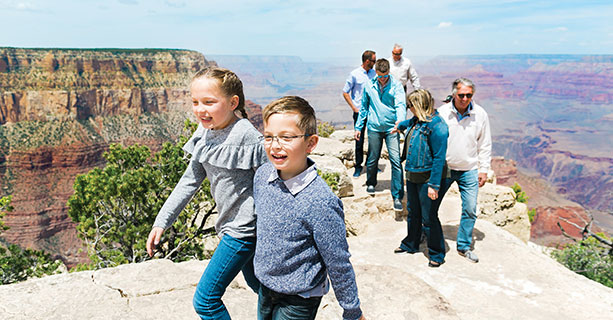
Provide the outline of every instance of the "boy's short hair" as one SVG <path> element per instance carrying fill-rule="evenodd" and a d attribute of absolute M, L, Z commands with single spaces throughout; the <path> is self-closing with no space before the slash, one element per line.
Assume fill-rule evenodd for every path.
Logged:
<path fill-rule="evenodd" d="M 389 71 L 390 67 L 389 61 L 383 58 L 382 59 L 378 59 L 375 64 L 375 70 L 380 72 L 382 73 L 386 73 Z"/>
<path fill-rule="evenodd" d="M 317 123 L 314 110 L 306 100 L 297 96 L 286 96 L 270 102 L 263 110 L 263 116 L 264 124 L 266 124 L 271 115 L 275 114 L 290 113 L 295 113 L 299 115 L 300 119 L 297 124 L 298 128 L 308 135 L 313 135 L 317 134 Z"/>

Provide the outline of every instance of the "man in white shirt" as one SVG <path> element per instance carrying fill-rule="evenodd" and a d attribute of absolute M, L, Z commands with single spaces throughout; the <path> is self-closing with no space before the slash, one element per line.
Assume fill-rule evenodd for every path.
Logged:
<path fill-rule="evenodd" d="M 473 228 L 476 220 L 476 211 L 478 188 L 484 185 L 486 181 L 491 159 L 491 136 L 488 115 L 482 107 L 472 101 L 475 90 L 475 85 L 471 80 L 464 78 L 457 78 L 452 85 L 452 100 L 438 109 L 439 114 L 446 122 L 449 128 L 448 147 L 446 157 L 447 165 L 450 170 L 450 177 L 446 178 L 441 188 L 441 198 L 454 181 L 458 184 L 462 202 L 462 213 L 457 235 L 457 252 L 476 264 L 479 260 L 477 256 L 471 249 Z"/>
<path fill-rule="evenodd" d="M 409 92 L 407 86 L 409 79 L 414 89 L 418 89 L 421 88 L 419 77 L 415 69 L 412 65 L 410 60 L 406 58 L 402 57 L 403 48 L 400 44 L 395 44 L 392 53 L 392 57 L 388 60 L 391 62 L 390 67 L 390 73 L 393 77 L 401 82 L 405 90 L 405 93 Z"/>
<path fill-rule="evenodd" d="M 362 65 L 351 72 L 347 79 L 342 91 L 342 94 L 345 100 L 352 110 L 353 114 L 354 126 L 355 126 L 362 104 L 363 86 L 376 76 L 376 73 L 373 67 L 376 61 L 376 52 L 367 49 L 362 55 Z M 364 139 L 356 140 L 355 151 L 354 172 L 353 177 L 359 177 L 363 169 L 362 164 L 364 156 L 364 151 L 363 147 L 364 143 Z M 364 126 L 361 131 L 361 135 L 364 136 L 366 126 Z"/>

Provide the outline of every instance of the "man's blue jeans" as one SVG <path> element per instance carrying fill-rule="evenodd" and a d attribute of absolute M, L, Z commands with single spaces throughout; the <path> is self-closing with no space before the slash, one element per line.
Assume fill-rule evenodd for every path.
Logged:
<path fill-rule="evenodd" d="M 476 218 L 476 211 L 478 191 L 479 186 L 478 181 L 478 169 L 468 171 L 461 171 L 451 170 L 451 177 L 445 179 L 444 184 L 439 195 L 442 198 L 454 181 L 458 184 L 462 202 L 462 211 L 461 218 L 457 234 L 457 249 L 460 251 L 471 250 L 472 235 Z"/>
<path fill-rule="evenodd" d="M 418 252 L 421 238 L 423 223 L 423 230 L 426 235 L 429 259 L 439 263 L 443 263 L 445 256 L 445 244 L 442 227 L 438 215 L 438 211 L 441 203 L 442 197 L 439 196 L 436 200 L 431 200 L 428 196 L 428 183 L 414 183 L 407 181 L 407 203 L 409 214 L 407 217 L 407 235 L 401 242 L 400 248 L 406 251 L 413 253 Z"/>
<path fill-rule="evenodd" d="M 310 320 L 315 319 L 322 297 L 303 298 L 297 295 L 288 295 L 275 292 L 262 285 L 260 287 L 258 303 L 258 320 Z"/>
<path fill-rule="evenodd" d="M 392 169 L 391 180 L 391 194 L 394 199 L 402 199 L 404 195 L 403 186 L 404 182 L 400 157 L 399 144 L 399 137 L 398 133 L 378 132 L 368 130 L 368 145 L 367 168 L 367 178 L 366 182 L 367 186 L 376 186 L 377 182 L 377 167 L 381 152 L 382 146 L 384 139 L 387 148 Z"/>
<path fill-rule="evenodd" d="M 193 299 L 193 305 L 197 313 L 201 319 L 231 319 L 221 299 L 227 287 L 240 271 L 242 270 L 246 281 L 253 291 L 257 293 L 260 285 L 254 273 L 253 262 L 253 258 L 255 251 L 255 238 L 236 239 L 228 235 L 224 235 L 209 262 L 197 286 Z"/>

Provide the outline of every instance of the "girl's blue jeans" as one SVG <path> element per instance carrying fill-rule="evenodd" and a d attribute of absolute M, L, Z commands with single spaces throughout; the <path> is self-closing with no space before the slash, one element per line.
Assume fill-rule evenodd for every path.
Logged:
<path fill-rule="evenodd" d="M 203 319 L 231 319 L 228 312 L 221 299 L 227 287 L 241 270 L 249 287 L 258 294 L 260 285 L 254 274 L 253 262 L 253 258 L 255 251 L 255 237 L 239 239 L 234 238 L 228 235 L 224 235 L 221 240 L 207 266 L 197 286 L 193 299 L 193 305 L 197 314 Z"/>

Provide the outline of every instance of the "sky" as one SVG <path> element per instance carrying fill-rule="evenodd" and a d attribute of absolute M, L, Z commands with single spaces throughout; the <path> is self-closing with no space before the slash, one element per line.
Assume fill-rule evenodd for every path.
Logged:
<path fill-rule="evenodd" d="M 20 47 L 121 48 L 175 48 L 196 50 L 206 55 L 287 55 L 298 56 L 308 61 L 322 61 L 328 58 L 359 57 L 364 50 L 369 49 L 389 55 L 395 42 L 404 46 L 405 55 L 423 56 L 481 54 L 613 54 L 613 1 L 567 0 L 550 1 L 480 0 L 430 0 L 376 1 L 350 0 L 305 1 L 279 0 L 250 1 L 134 0 L 0 0 L 0 46 Z"/>

